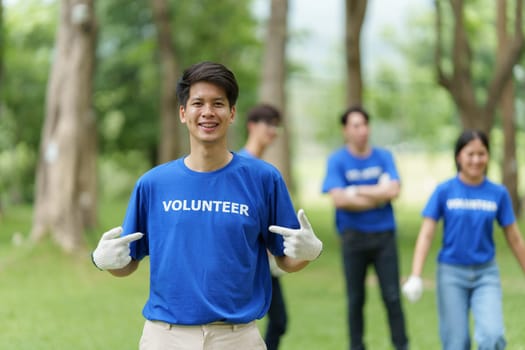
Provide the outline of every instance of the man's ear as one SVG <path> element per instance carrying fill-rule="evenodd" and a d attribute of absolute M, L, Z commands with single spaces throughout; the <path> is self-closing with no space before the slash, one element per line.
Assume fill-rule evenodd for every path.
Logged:
<path fill-rule="evenodd" d="M 179 108 L 179 118 L 181 122 L 182 123 L 186 123 L 185 111 L 184 106 L 181 105 Z"/>
<path fill-rule="evenodd" d="M 233 123 L 235 119 L 236 115 L 236 106 L 234 106 L 236 105 L 232 106 L 231 110 L 230 123 Z"/>

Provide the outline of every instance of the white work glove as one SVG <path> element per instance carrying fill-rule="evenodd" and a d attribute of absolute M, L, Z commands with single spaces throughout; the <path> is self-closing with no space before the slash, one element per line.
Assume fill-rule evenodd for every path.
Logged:
<path fill-rule="evenodd" d="M 274 256 L 270 254 L 268 254 L 269 264 L 271 274 L 273 277 L 277 277 L 277 278 L 287 274 L 287 272 L 281 269 L 278 265 Z"/>
<path fill-rule="evenodd" d="M 284 240 L 284 254 L 292 258 L 311 261 L 316 259 L 322 252 L 323 243 L 317 238 L 302 208 L 298 212 L 297 217 L 300 224 L 300 229 L 292 229 L 280 226 L 273 225 L 269 227 L 269 231 L 283 236 Z"/>
<path fill-rule="evenodd" d="M 413 275 L 411 275 L 406 282 L 402 285 L 402 291 L 405 296 L 410 302 L 414 302 L 418 301 L 421 297 L 423 292 L 423 283 L 421 277 Z"/>
<path fill-rule="evenodd" d="M 109 270 L 122 268 L 128 265 L 131 260 L 129 244 L 134 241 L 143 237 L 143 233 L 138 232 L 121 237 L 119 236 L 122 232 L 122 227 L 116 227 L 104 233 L 101 238 L 96 249 L 93 251 L 92 256 L 93 262 L 98 269 L 103 270 Z"/>

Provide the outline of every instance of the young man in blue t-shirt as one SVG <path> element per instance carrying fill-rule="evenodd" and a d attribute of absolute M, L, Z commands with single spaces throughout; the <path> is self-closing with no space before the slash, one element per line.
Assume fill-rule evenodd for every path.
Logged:
<path fill-rule="evenodd" d="M 298 271 L 320 255 L 323 244 L 315 235 L 303 211 L 299 210 L 296 216 L 288 191 L 278 170 L 264 161 L 239 156 L 229 150 L 227 144 L 227 132 L 235 117 L 238 87 L 234 74 L 220 63 L 201 62 L 186 69 L 177 86 L 177 95 L 180 105 L 179 117 L 189 131 L 190 152 L 187 156 L 158 166 L 145 173 L 137 182 L 130 199 L 122 228 L 116 228 L 105 233 L 92 255 L 95 266 L 117 276 L 127 276 L 135 271 L 145 256 L 150 257 L 150 293 L 143 310 L 146 321 L 140 343 L 140 350 L 165 349 L 266 349 L 255 322 L 266 314 L 271 300 L 271 284 L 267 250 L 273 254 L 280 268 L 288 272 Z"/>
<path fill-rule="evenodd" d="M 359 106 L 351 107 L 342 114 L 341 121 L 346 144 L 331 154 L 328 160 L 326 174 L 321 191 L 329 194 L 336 208 L 336 226 L 341 239 L 348 300 L 348 310 L 349 332 L 352 350 L 366 349 L 363 341 L 364 325 L 365 282 L 368 266 L 373 265 L 377 274 L 383 301 L 387 312 L 392 342 L 396 350 L 408 350 L 408 342 L 400 295 L 398 257 L 396 242 L 396 225 L 391 201 L 398 196 L 400 189 L 400 180 L 392 155 L 387 149 L 369 146 L 369 114 Z"/>

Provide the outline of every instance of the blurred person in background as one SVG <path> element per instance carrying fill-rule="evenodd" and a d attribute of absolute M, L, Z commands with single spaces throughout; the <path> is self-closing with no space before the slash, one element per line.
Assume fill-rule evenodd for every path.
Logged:
<path fill-rule="evenodd" d="M 436 278 L 440 336 L 443 350 L 467 350 L 471 348 L 470 327 L 470 312 L 474 320 L 474 338 L 479 349 L 496 350 L 504 349 L 506 345 L 502 307 L 502 294 L 499 269 L 495 259 L 495 246 L 493 237 L 494 221 L 502 227 L 506 240 L 525 273 L 525 244 L 516 222 L 510 196 L 506 188 L 489 180 L 486 175 L 490 156 L 488 138 L 482 131 L 466 130 L 457 138 L 454 153 L 457 175 L 439 184 L 432 194 L 422 212 L 423 220 L 416 243 L 413 259 L 411 275 L 402 287 L 404 295 L 412 302 L 419 300 L 423 292 L 422 271 L 432 243 L 439 220 L 443 219 L 443 232 L 442 245 L 437 258 L 438 262 Z"/>
<path fill-rule="evenodd" d="M 402 309 L 399 279 L 400 278 L 396 235 L 396 224 L 391 201 L 397 197 L 400 191 L 400 180 L 393 156 L 389 150 L 369 145 L 369 114 L 360 106 L 352 106 L 343 113 L 340 119 L 346 144 L 332 153 L 328 158 L 326 172 L 321 192 L 329 194 L 336 209 L 336 225 L 342 244 L 342 254 L 347 293 L 350 350 L 364 350 L 364 310 L 366 292 L 365 287 L 367 270 L 370 265 L 374 266 L 381 291 L 382 300 L 386 309 L 391 336 L 391 341 L 396 350 L 407 350 L 408 346 L 404 314 Z"/>
<path fill-rule="evenodd" d="M 240 349 L 265 350 L 266 346 L 255 322 L 266 314 L 271 300 L 271 279 L 267 251 L 271 252 L 280 268 L 288 272 L 299 271 L 322 252 L 322 243 L 316 236 L 302 208 L 295 214 L 291 199 L 281 174 L 275 167 L 259 159 L 240 156 L 229 150 L 227 144 L 227 133 L 236 115 L 236 102 L 238 95 L 238 85 L 233 73 L 220 63 L 200 62 L 186 69 L 177 85 L 180 121 L 187 126 L 191 151 L 188 155 L 155 167 L 139 178 L 130 198 L 123 225 L 104 233 L 91 257 L 95 265 L 117 277 L 127 276 L 136 271 L 142 259 L 149 255 L 150 275 L 150 293 L 142 312 L 146 319 L 140 342 L 140 350 L 169 350 Z"/>
<path fill-rule="evenodd" d="M 248 135 L 245 146 L 237 154 L 249 157 L 261 158 L 267 148 L 275 139 L 278 134 L 278 128 L 281 122 L 281 113 L 274 107 L 267 104 L 259 104 L 248 111 L 246 120 L 246 124 Z M 278 267 L 275 261 L 275 257 L 268 251 L 268 256 L 270 265 L 272 285 L 272 300 L 267 315 L 268 321 L 264 339 L 268 350 L 278 350 L 281 338 L 285 333 L 287 328 L 288 318 L 285 301 L 279 278 L 286 273 Z"/>

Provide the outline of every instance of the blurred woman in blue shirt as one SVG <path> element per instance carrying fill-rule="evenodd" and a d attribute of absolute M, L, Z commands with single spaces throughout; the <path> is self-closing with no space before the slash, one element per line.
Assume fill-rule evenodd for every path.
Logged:
<path fill-rule="evenodd" d="M 517 225 L 509 193 L 504 186 L 490 181 L 486 176 L 489 159 L 489 144 L 487 136 L 483 132 L 472 130 L 465 130 L 458 138 L 455 148 L 456 176 L 439 184 L 431 196 L 422 213 L 424 219 L 417 240 L 413 259 L 411 276 L 403 286 L 403 292 L 410 301 L 417 301 L 421 296 L 423 289 L 421 275 L 439 220 L 443 218 L 443 229 L 442 246 L 438 254 L 437 289 L 440 335 L 443 349 L 448 350 L 471 349 L 471 342 L 469 324 L 469 315 L 472 311 L 474 322 L 474 337 L 479 349 L 504 349 L 506 345 L 502 307 L 502 296 L 499 272 L 495 259 L 495 246 L 493 236 L 493 224 L 495 220 L 502 229 L 506 239 L 521 267 L 525 272 L 525 244 Z"/>

